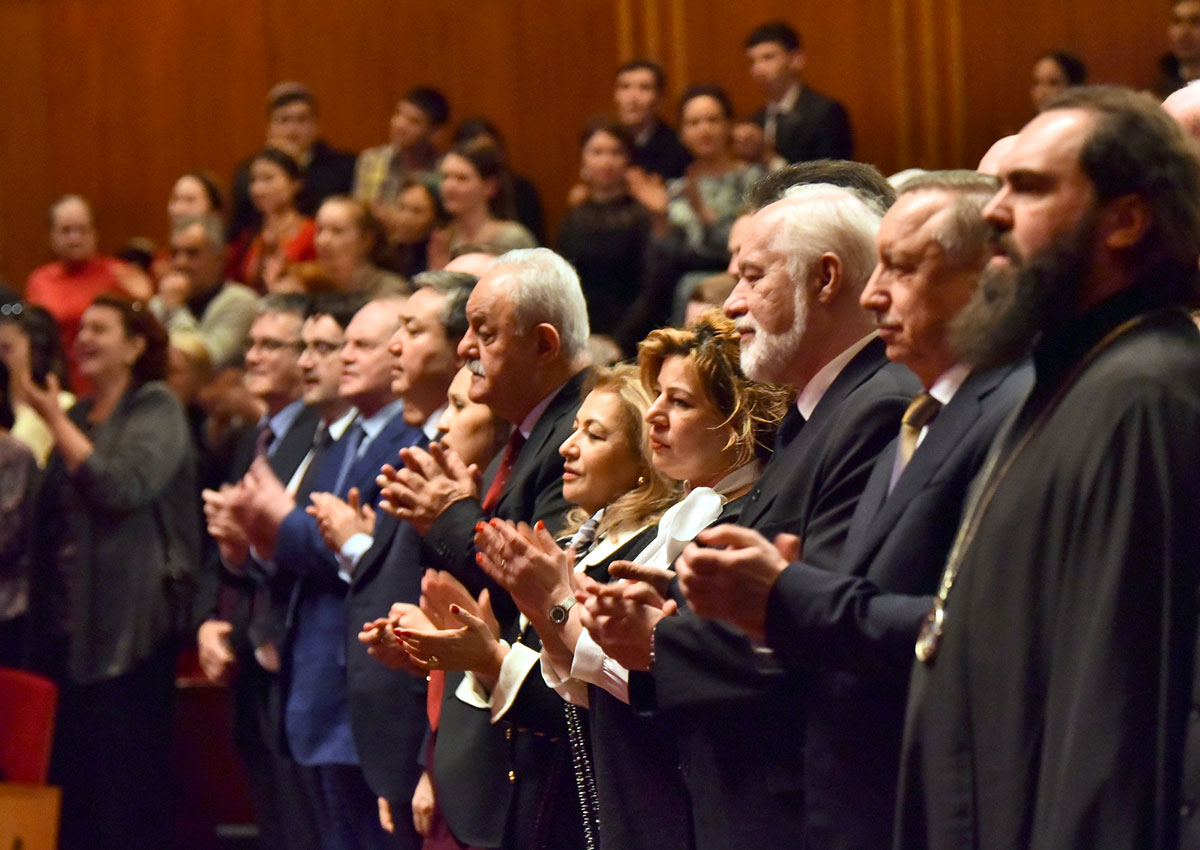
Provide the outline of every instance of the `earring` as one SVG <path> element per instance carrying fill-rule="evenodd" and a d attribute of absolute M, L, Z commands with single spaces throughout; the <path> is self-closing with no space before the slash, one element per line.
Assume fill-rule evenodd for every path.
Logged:
<path fill-rule="evenodd" d="M 640 475 L 637 480 L 637 486 L 641 487 L 646 484 L 646 478 L 644 475 Z"/>

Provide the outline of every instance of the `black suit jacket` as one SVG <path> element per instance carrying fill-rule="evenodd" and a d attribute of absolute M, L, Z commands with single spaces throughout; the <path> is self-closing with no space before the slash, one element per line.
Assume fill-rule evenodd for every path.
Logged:
<path fill-rule="evenodd" d="M 698 849 L 735 847 L 794 848 L 804 843 L 804 682 L 753 646 L 743 632 L 720 623 L 703 620 L 686 611 L 679 616 L 662 620 L 656 630 L 652 686 L 643 675 L 631 674 L 631 699 L 642 708 L 653 698 L 660 715 L 676 729 L 693 812 Z M 802 537 L 806 556 L 819 568 L 832 569 L 837 565 L 856 504 L 879 454 L 895 435 L 901 416 L 919 384 L 909 371 L 886 360 L 883 343 L 876 338 L 843 368 L 802 428 L 794 410 L 783 423 L 777 449 L 758 484 L 742 502 L 739 524 L 757 529 L 769 538 L 782 531 Z"/>
<path fill-rule="evenodd" d="M 432 772 L 447 823 L 459 841 L 481 847 L 499 847 L 524 814 L 537 816 L 524 787 L 515 793 L 528 777 L 540 789 L 547 770 L 558 770 L 560 764 L 544 746 L 532 742 L 518 749 L 511 744 L 517 732 L 503 724 L 492 724 L 489 712 L 469 706 L 453 695 L 462 675 L 448 673 Z M 570 505 L 562 496 L 563 457 L 557 451 L 570 432 L 588 370 L 581 370 L 559 390 L 535 426 L 517 458 L 493 515 L 504 519 L 546 522 L 553 532 L 561 528 Z M 516 619 L 516 609 L 507 593 L 485 576 L 475 563 L 474 526 L 486 517 L 478 499 L 463 499 L 451 505 L 433 524 L 424 541 L 429 565 L 452 572 L 474 595 L 487 586 L 498 618 L 511 629 Z M 484 491 L 497 472 L 499 457 L 484 475 Z M 568 775 L 559 781 L 574 781 Z"/>
<path fill-rule="evenodd" d="M 685 147 L 681 144 L 675 131 L 663 122 L 657 121 L 654 129 L 643 145 L 635 145 L 633 152 L 634 164 L 651 173 L 656 174 L 667 180 L 682 177 L 692 157 Z"/>
<path fill-rule="evenodd" d="M 782 664 L 796 672 L 804 685 L 804 785 L 806 846 L 818 848 L 885 848 L 890 840 L 907 686 L 916 634 L 928 610 L 955 534 L 969 485 L 984 460 L 996 431 L 1028 390 L 1032 380 L 1031 366 L 1024 364 L 971 375 L 935 420 L 889 495 L 897 441 L 880 455 L 855 512 L 839 567 L 832 570 L 799 562 L 788 566 L 773 588 L 768 608 L 767 641 Z"/>
<path fill-rule="evenodd" d="M 840 102 L 803 85 L 793 110 L 779 115 L 776 120 L 775 151 L 791 163 L 827 158 L 834 159 L 852 159 L 854 151 L 852 131 L 846 110 Z M 754 114 L 751 120 L 763 126 L 766 120 L 765 108 Z"/>

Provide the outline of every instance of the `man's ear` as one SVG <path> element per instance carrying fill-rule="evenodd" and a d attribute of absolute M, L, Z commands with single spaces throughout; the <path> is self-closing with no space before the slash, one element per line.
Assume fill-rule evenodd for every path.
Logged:
<path fill-rule="evenodd" d="M 1151 226 L 1153 219 L 1153 214 L 1147 201 L 1142 195 L 1132 193 L 1116 197 L 1104 204 L 1099 213 L 1098 223 L 1104 244 L 1109 249 L 1122 251 L 1127 250 L 1140 242 Z"/>
<path fill-rule="evenodd" d="M 793 72 L 799 75 L 803 70 L 805 66 L 806 58 L 803 48 L 798 48 L 792 52 L 790 65 Z"/>
<path fill-rule="evenodd" d="M 561 348 L 561 338 L 558 329 L 547 323 L 540 323 L 534 327 L 534 338 L 537 345 L 537 355 L 540 360 L 554 360 L 558 358 Z"/>
<path fill-rule="evenodd" d="M 826 252 L 813 264 L 813 272 L 810 278 L 810 285 L 814 290 L 814 297 L 820 304 L 829 305 L 835 301 L 842 287 L 844 280 L 842 260 L 833 252 Z"/>

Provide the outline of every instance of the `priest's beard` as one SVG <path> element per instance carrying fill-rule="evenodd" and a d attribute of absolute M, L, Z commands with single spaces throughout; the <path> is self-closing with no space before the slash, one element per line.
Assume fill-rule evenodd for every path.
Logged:
<path fill-rule="evenodd" d="M 1008 266 L 987 266 L 972 298 L 950 325 L 951 344 L 959 359 L 980 370 L 995 367 L 1015 360 L 1027 354 L 1043 332 L 1062 325 L 1075 315 L 1084 281 L 1091 270 L 1095 215 L 1089 211 L 1074 229 L 1028 259 L 1021 257 L 1009 233 L 1000 237 L 1000 243 L 1010 261 Z"/>

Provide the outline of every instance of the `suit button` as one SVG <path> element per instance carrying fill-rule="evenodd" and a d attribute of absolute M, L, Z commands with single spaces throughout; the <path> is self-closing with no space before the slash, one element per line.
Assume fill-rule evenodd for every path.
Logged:
<path fill-rule="evenodd" d="M 510 782 L 515 782 L 516 777 L 515 775 L 515 771 L 510 770 L 508 773 L 508 778 Z"/>
<path fill-rule="evenodd" d="M 514 734 L 512 728 L 505 728 L 505 736 L 506 740 L 512 740 Z"/>

